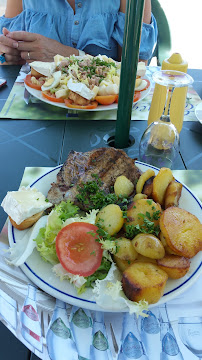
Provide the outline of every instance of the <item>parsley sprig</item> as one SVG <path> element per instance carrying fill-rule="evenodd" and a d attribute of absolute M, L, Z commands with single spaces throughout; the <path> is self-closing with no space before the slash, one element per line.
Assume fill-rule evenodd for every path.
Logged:
<path fill-rule="evenodd" d="M 119 197 L 114 193 L 109 193 L 103 192 L 105 191 L 101 189 L 102 183 L 101 179 L 99 178 L 97 174 L 91 174 L 94 179 L 94 180 L 86 182 L 87 183 L 82 183 L 81 186 L 77 186 L 78 193 L 77 196 L 77 200 L 88 207 L 89 210 L 94 209 L 101 209 L 105 206 L 109 205 L 110 204 L 118 204 L 122 210 L 123 212 L 123 217 L 127 217 L 127 209 L 128 199 L 123 197 Z"/>

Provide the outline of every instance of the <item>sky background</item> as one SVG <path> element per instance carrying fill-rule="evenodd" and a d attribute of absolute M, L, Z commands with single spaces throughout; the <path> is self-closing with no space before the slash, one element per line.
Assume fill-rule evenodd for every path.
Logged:
<path fill-rule="evenodd" d="M 189 68 L 202 68 L 202 57 L 201 34 L 201 26 L 202 4 L 202 0 L 159 0 L 167 16 L 169 24 L 171 29 L 172 45 L 172 52 L 178 52 L 182 54 L 183 59 L 187 60 Z M 0 0 L 0 16 L 4 14 L 6 4 L 6 0 Z"/>

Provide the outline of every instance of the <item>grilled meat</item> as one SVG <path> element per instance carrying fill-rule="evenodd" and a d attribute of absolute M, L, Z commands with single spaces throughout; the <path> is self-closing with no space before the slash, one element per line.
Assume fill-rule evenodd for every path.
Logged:
<path fill-rule="evenodd" d="M 134 183 L 135 183 L 141 174 L 140 170 L 134 165 L 134 160 L 127 156 L 127 155 L 123 150 L 112 148 L 100 148 L 85 153 L 73 151 L 70 152 L 68 157 L 58 174 L 56 183 L 53 183 L 48 193 L 47 197 L 50 202 L 54 204 L 57 204 L 64 200 L 70 199 L 79 206 L 82 210 L 88 210 L 88 205 L 82 204 L 77 200 L 78 190 L 78 186 L 81 186 L 89 181 L 93 181 L 95 173 L 102 182 L 100 189 L 107 193 L 110 193 L 116 179 L 119 175 L 124 175 Z"/>

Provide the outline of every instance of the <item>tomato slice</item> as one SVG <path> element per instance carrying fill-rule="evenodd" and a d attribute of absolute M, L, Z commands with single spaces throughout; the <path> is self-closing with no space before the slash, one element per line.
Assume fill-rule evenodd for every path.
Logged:
<path fill-rule="evenodd" d="M 88 223 L 80 222 L 74 222 L 64 227 L 58 234 L 56 238 L 56 249 L 57 255 L 62 266 L 69 272 L 76 275 L 84 276 L 88 276 L 93 274 L 97 270 L 101 263 L 103 251 L 100 243 L 96 241 L 97 237 L 96 231 L 99 230 L 97 226 Z"/>
<path fill-rule="evenodd" d="M 32 83 L 31 79 L 32 75 L 30 74 L 29 74 L 25 77 L 24 81 L 26 85 L 32 88 L 37 90 L 41 90 L 42 83 L 41 85 L 39 85 Z"/>
<path fill-rule="evenodd" d="M 142 90 L 135 90 L 135 94 L 137 91 L 137 93 L 143 91 L 145 91 L 150 85 L 150 81 L 147 79 L 142 79 L 144 80 L 148 83 L 147 84 Z"/>
<path fill-rule="evenodd" d="M 136 93 L 135 91 L 134 95 L 133 102 L 137 102 L 140 98 L 141 96 L 140 92 L 138 92 Z M 117 100 L 114 102 L 118 103 L 118 97 Z"/>
<path fill-rule="evenodd" d="M 56 98 L 55 94 L 52 94 L 50 91 L 46 90 L 44 91 L 42 91 L 42 96 L 48 100 L 54 102 L 60 103 L 64 103 L 64 99 L 62 98 Z"/>
<path fill-rule="evenodd" d="M 140 98 L 141 95 L 140 92 L 138 92 L 136 93 L 135 91 L 134 95 L 133 102 L 137 102 Z"/>
<path fill-rule="evenodd" d="M 97 105 L 98 107 L 98 102 L 96 101 L 91 101 L 90 104 L 86 105 L 79 105 L 75 104 L 72 100 L 68 99 L 65 99 L 65 104 L 66 106 L 71 108 L 74 109 L 85 109 L 83 110 L 87 109 L 85 110 L 90 109 L 96 109 Z"/>
<path fill-rule="evenodd" d="M 103 96 L 99 95 L 95 97 L 95 99 L 99 104 L 104 105 L 109 105 L 113 103 L 117 100 L 118 96 L 119 95 L 107 95 Z"/>

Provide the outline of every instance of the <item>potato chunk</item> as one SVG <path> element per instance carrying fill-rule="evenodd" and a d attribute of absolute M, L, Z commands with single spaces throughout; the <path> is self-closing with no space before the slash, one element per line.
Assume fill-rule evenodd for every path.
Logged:
<path fill-rule="evenodd" d="M 178 279 L 184 276 L 188 271 L 190 267 L 190 260 L 184 257 L 177 256 L 173 255 L 166 255 L 164 258 L 160 259 L 157 260 L 157 265 L 168 274 L 168 277 L 174 279 Z"/>
<path fill-rule="evenodd" d="M 186 257 L 187 258 L 191 258 L 197 254 L 198 252 L 202 250 L 202 225 L 196 216 L 183 209 L 176 207 L 170 207 L 165 210 L 161 216 L 160 221 L 160 228 L 163 235 L 169 248 L 174 251 L 177 255 Z"/>
<path fill-rule="evenodd" d="M 134 190 L 134 185 L 126 176 L 122 175 L 116 178 L 116 180 L 114 184 L 114 191 L 115 193 L 118 197 L 123 196 L 128 197 Z"/>
<path fill-rule="evenodd" d="M 159 239 L 155 236 L 151 234 L 146 234 L 142 233 L 135 236 L 136 237 L 132 240 L 132 244 L 137 252 L 142 255 L 149 258 L 156 259 L 160 259 L 164 257 L 165 255 L 165 251 L 164 247 Z"/>
<path fill-rule="evenodd" d="M 155 175 L 155 173 L 152 169 L 148 169 L 147 171 L 142 174 L 141 175 L 139 179 L 138 180 L 136 187 L 136 192 L 137 194 L 142 192 L 144 185 L 147 180 Z"/>
<path fill-rule="evenodd" d="M 123 260 L 130 261 L 134 261 L 137 257 L 138 256 L 137 252 L 132 243 L 131 240 L 122 237 L 117 239 L 116 240 L 117 251 L 115 255 L 119 258 Z"/>
<path fill-rule="evenodd" d="M 113 259 L 117 266 L 120 271 L 121 272 L 125 271 L 130 265 L 134 263 L 135 259 L 134 261 L 129 261 L 123 260 L 119 258 L 115 255 L 113 255 Z"/>
<path fill-rule="evenodd" d="M 144 218 L 138 214 L 144 214 L 142 215 L 150 214 L 150 216 L 155 226 L 159 225 L 159 220 L 161 212 L 161 206 L 150 199 L 140 199 L 136 201 L 131 203 L 128 209 L 127 214 L 129 221 L 127 221 L 125 225 L 143 225 L 144 223 Z"/>
<path fill-rule="evenodd" d="M 176 208 L 179 204 L 179 200 L 181 196 L 182 186 L 182 184 L 176 181 L 171 181 L 166 190 L 165 197 L 165 203 L 164 205 L 165 209 L 172 206 L 176 206 Z"/>
<path fill-rule="evenodd" d="M 129 300 L 134 301 L 146 300 L 150 304 L 156 303 L 162 297 L 168 276 L 166 272 L 162 270 L 156 265 L 151 263 L 141 262 L 135 262 L 130 266 L 123 272 L 122 281 L 123 290 L 125 294 Z"/>
<path fill-rule="evenodd" d="M 108 205 L 98 212 L 96 219 L 96 223 L 99 223 L 105 231 L 106 231 L 111 235 L 113 235 L 119 232 L 123 225 L 124 221 L 123 215 L 122 211 L 118 205 L 114 204 L 109 204 L 111 205 Z"/>
<path fill-rule="evenodd" d="M 149 258 L 142 255 L 138 253 L 138 255 L 135 261 L 137 262 L 137 261 L 141 262 L 154 263 L 155 264 L 156 263 L 156 259 Z"/>
<path fill-rule="evenodd" d="M 174 252 L 168 245 L 165 238 L 162 233 L 163 232 L 160 232 L 160 237 L 159 235 L 160 239 L 160 242 L 161 240 L 162 244 L 164 247 L 166 253 L 169 254 L 177 255 L 178 254 Z"/>
<path fill-rule="evenodd" d="M 150 198 L 152 197 L 153 187 L 153 181 L 155 177 L 156 176 L 153 176 L 149 178 L 145 183 L 143 187 L 142 193 L 146 195 L 146 196 Z"/>
<path fill-rule="evenodd" d="M 169 168 L 161 168 L 159 172 L 155 177 L 153 181 L 153 188 L 152 197 L 154 200 L 156 202 L 163 206 L 164 202 L 165 195 L 168 184 L 174 179 L 172 172 Z"/>
<path fill-rule="evenodd" d="M 141 199 L 147 199 L 147 195 L 140 193 L 136 194 L 133 198 L 133 200 L 134 202 Z"/>

